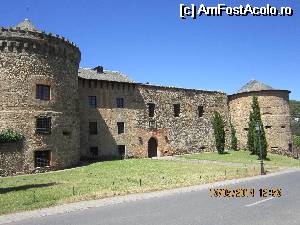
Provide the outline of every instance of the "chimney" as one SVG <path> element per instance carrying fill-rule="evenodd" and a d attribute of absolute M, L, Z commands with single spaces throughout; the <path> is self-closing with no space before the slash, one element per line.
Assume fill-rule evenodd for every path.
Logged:
<path fill-rule="evenodd" d="M 98 74 L 102 74 L 103 72 L 103 67 L 102 66 L 98 66 L 92 69 L 96 71 L 97 71 Z"/>

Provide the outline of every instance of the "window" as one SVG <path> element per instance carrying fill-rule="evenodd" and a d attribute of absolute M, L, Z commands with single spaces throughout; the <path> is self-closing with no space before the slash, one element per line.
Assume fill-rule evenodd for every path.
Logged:
<path fill-rule="evenodd" d="M 98 156 L 98 147 L 90 147 L 90 153 L 93 158 L 97 158 Z"/>
<path fill-rule="evenodd" d="M 174 106 L 174 117 L 179 117 L 180 115 L 180 104 L 176 104 L 172 105 Z"/>
<path fill-rule="evenodd" d="M 152 129 L 157 129 L 157 124 L 155 120 L 150 120 L 149 123 L 149 128 Z"/>
<path fill-rule="evenodd" d="M 122 98 L 118 98 L 116 99 L 117 103 L 117 108 L 124 108 L 124 99 Z"/>
<path fill-rule="evenodd" d="M 89 134 L 92 135 L 97 135 L 98 131 L 97 126 L 97 122 L 89 122 Z"/>
<path fill-rule="evenodd" d="M 203 117 L 204 111 L 204 110 L 203 106 L 198 106 L 198 117 L 201 117 L 199 118 Z"/>
<path fill-rule="evenodd" d="M 36 132 L 40 134 L 47 134 L 51 133 L 51 117 L 38 117 L 40 118 L 36 118 Z"/>
<path fill-rule="evenodd" d="M 293 146 L 292 143 L 289 143 L 288 146 L 290 152 L 294 151 L 293 150 Z"/>
<path fill-rule="evenodd" d="M 142 145 L 143 145 L 143 139 L 144 138 L 140 137 L 137 139 L 139 140 L 139 144 Z"/>
<path fill-rule="evenodd" d="M 34 158 L 35 156 L 35 167 L 43 167 L 50 166 L 50 158 L 51 152 L 47 150 L 48 151 L 35 151 Z"/>
<path fill-rule="evenodd" d="M 46 85 L 36 85 L 36 99 L 43 100 L 50 100 L 50 86 Z"/>
<path fill-rule="evenodd" d="M 96 108 L 97 106 L 97 101 L 96 96 L 90 96 L 88 97 L 89 101 L 89 107 L 92 108 Z"/>
<path fill-rule="evenodd" d="M 117 122 L 118 134 L 123 134 L 124 132 L 124 127 L 125 129 L 124 122 Z"/>
<path fill-rule="evenodd" d="M 125 157 L 125 145 L 118 145 L 118 151 L 120 158 L 124 159 Z"/>
<path fill-rule="evenodd" d="M 153 103 L 148 103 L 148 105 L 149 117 L 154 117 L 155 113 L 155 104 Z"/>
<path fill-rule="evenodd" d="M 268 129 L 272 128 L 272 126 L 265 126 L 266 129 Z"/>
<path fill-rule="evenodd" d="M 61 133 L 65 136 L 70 136 L 71 135 L 71 131 L 65 130 Z"/>

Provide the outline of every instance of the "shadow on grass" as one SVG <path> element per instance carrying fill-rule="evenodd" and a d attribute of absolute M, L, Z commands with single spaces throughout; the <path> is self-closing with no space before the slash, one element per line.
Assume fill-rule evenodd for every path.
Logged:
<path fill-rule="evenodd" d="M 221 154 L 219 155 L 223 155 L 232 154 L 230 152 L 224 152 Z"/>
<path fill-rule="evenodd" d="M 51 182 L 53 183 L 38 184 L 34 184 L 24 185 L 13 187 L 4 188 L 0 188 L 0 194 L 3 194 L 14 191 L 20 191 L 29 189 L 34 188 L 39 188 L 53 186 L 58 184 L 55 182 Z"/>

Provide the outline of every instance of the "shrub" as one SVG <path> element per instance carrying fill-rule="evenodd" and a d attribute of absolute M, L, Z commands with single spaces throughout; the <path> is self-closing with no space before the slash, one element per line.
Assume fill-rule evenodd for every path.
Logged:
<path fill-rule="evenodd" d="M 296 148 L 300 149 L 300 136 L 293 136 L 293 144 Z"/>
<path fill-rule="evenodd" d="M 215 141 L 216 147 L 219 154 L 223 154 L 224 153 L 225 143 L 225 133 L 224 126 L 220 113 L 219 113 L 215 111 L 213 117 L 213 125 Z"/>
<path fill-rule="evenodd" d="M 11 129 L 6 129 L 0 132 L 0 143 L 6 143 L 17 142 L 21 140 L 22 140 L 23 136 L 23 135 Z"/>

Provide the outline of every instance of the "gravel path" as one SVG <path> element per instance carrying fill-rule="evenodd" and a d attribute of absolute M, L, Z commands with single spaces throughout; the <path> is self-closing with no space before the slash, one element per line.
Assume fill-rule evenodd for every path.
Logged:
<path fill-rule="evenodd" d="M 173 156 L 165 156 L 163 157 L 153 157 L 152 159 L 160 160 L 171 161 L 175 161 L 187 163 L 197 163 L 195 164 L 202 163 L 211 164 L 211 163 L 223 165 L 228 166 L 236 166 L 238 167 L 250 165 L 256 166 L 254 165 L 260 165 L 257 163 L 245 163 L 227 162 L 218 161 L 206 160 L 188 159 L 180 158 Z"/>

